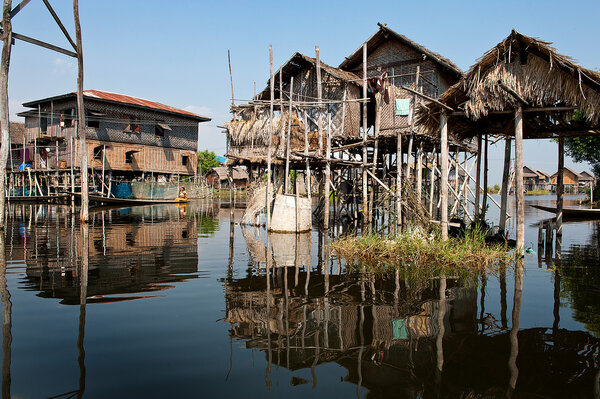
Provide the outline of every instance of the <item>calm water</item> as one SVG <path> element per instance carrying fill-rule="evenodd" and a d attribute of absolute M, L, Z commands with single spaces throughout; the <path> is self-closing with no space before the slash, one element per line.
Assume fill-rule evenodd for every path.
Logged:
<path fill-rule="evenodd" d="M 537 222 L 551 215 L 527 207 L 526 243 L 536 252 L 526 255 L 523 274 L 511 270 L 466 281 L 438 279 L 416 286 L 394 278 L 362 277 L 347 273 L 340 261 L 318 250 L 328 241 L 317 232 L 297 236 L 273 235 L 270 241 L 273 251 L 265 252 L 265 231 L 233 225 L 234 241 L 230 247 L 229 210 L 207 204 L 191 203 L 184 207 L 165 205 L 95 212 L 89 228 L 88 259 L 80 228 L 65 207 L 13 205 L 5 239 L 6 272 L 0 270 L 2 297 L 2 396 L 23 398 L 66 397 L 320 397 L 412 398 L 447 397 L 504 397 L 507 393 L 519 397 L 599 397 L 600 272 L 600 222 L 566 223 L 560 251 L 537 251 Z M 552 204 L 552 197 L 534 197 L 526 200 Z M 269 279 L 266 274 L 267 258 L 273 267 Z"/>

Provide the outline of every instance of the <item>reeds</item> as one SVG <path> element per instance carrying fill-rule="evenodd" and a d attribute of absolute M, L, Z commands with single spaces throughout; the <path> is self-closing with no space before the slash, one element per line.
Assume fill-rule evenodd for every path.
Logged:
<path fill-rule="evenodd" d="M 341 258 L 345 260 L 349 268 L 371 272 L 387 272 L 399 269 L 414 277 L 429 277 L 438 276 L 442 273 L 461 276 L 484 271 L 494 271 L 501 265 L 505 265 L 512 262 L 514 255 L 508 251 L 508 247 L 504 244 L 486 244 L 484 235 L 480 231 L 468 232 L 463 236 L 442 241 L 439 232 L 425 233 L 419 230 L 413 230 L 397 236 L 382 237 L 375 235 L 371 235 L 359 237 L 353 236 L 344 237 L 334 242 L 331 247 Z"/>

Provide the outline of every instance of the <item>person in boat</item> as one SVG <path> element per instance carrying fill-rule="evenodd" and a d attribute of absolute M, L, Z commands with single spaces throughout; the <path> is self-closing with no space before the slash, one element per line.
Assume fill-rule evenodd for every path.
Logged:
<path fill-rule="evenodd" d="M 187 195 L 186 191 L 184 187 L 182 187 L 180 188 L 179 197 L 181 199 L 187 199 Z"/>

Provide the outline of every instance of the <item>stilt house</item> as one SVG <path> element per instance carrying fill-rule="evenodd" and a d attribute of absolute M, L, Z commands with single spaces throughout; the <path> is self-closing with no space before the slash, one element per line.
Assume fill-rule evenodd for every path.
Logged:
<path fill-rule="evenodd" d="M 164 175 L 166 179 L 176 176 L 190 176 L 195 174 L 197 161 L 198 123 L 209 121 L 210 118 L 148 100 L 97 90 L 85 90 L 84 96 L 86 128 L 87 154 L 90 168 L 128 179 Z M 35 172 L 52 170 L 65 172 L 72 167 L 79 169 L 80 147 L 76 131 L 77 115 L 76 92 L 62 95 L 29 102 L 22 104 L 31 110 L 20 113 L 25 119 L 25 146 L 31 151 L 33 168 Z"/>

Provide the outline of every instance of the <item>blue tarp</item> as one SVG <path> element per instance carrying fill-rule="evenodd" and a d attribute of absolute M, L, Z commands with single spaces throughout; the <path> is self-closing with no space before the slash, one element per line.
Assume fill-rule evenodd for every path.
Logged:
<path fill-rule="evenodd" d="M 117 198 L 130 199 L 134 198 L 133 197 L 132 191 L 130 183 L 121 183 L 112 187 L 111 191 L 113 195 Z"/>

